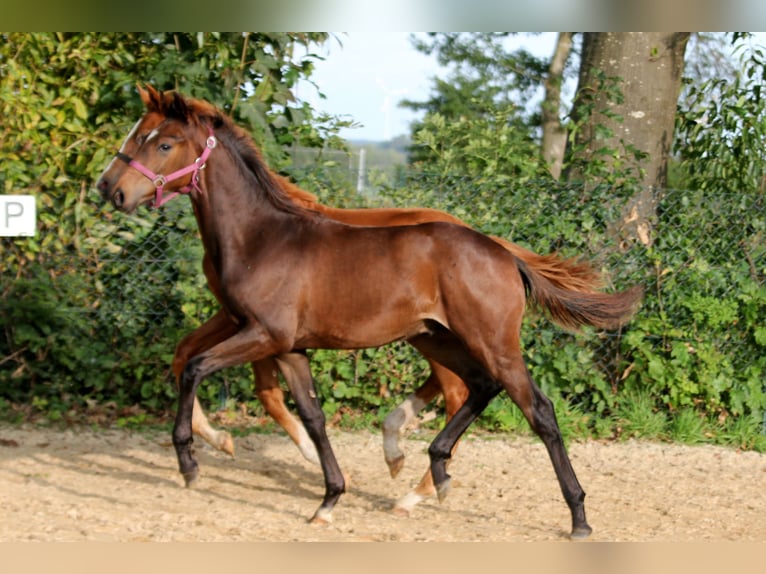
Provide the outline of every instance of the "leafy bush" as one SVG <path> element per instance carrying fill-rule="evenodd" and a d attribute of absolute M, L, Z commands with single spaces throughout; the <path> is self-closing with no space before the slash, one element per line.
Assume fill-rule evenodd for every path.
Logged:
<path fill-rule="evenodd" d="M 604 437 L 649 433 L 654 437 L 685 437 L 702 432 L 704 440 L 716 440 L 747 448 L 766 449 L 762 432 L 766 398 L 766 227 L 763 190 L 652 190 L 656 212 L 651 222 L 650 241 L 642 241 L 623 232 L 624 206 L 639 191 L 626 186 L 564 184 L 535 179 L 540 167 L 536 160 L 493 174 L 501 155 L 478 161 L 495 145 L 488 122 L 484 139 L 466 124 L 453 125 L 448 133 L 474 142 L 464 147 L 471 157 L 448 157 L 450 165 L 471 166 L 479 173 L 456 175 L 443 166 L 432 173 L 401 171 L 398 181 L 379 187 L 377 199 L 357 197 L 352 182 L 328 168 L 292 175 L 329 204 L 348 207 L 381 205 L 434 207 L 450 212 L 484 232 L 506 237 L 537 252 L 586 257 L 604 272 L 609 289 L 640 283 L 647 294 L 635 320 L 618 332 L 567 334 L 530 312 L 523 329 L 524 347 L 532 376 L 555 403 L 567 430 Z M 54 419 L 66 418 L 71 410 L 107 403 L 161 414 L 173 408 L 175 392 L 169 365 L 177 341 L 218 309 L 200 271 L 201 247 L 186 199 L 157 212 L 130 218 L 98 207 L 89 186 L 108 158 L 103 142 L 117 142 L 125 126 L 112 124 L 112 118 L 133 118 L 139 113 L 135 99 L 128 96 L 126 69 L 171 84 L 170 70 L 152 46 L 166 37 L 131 36 L 31 35 L 10 37 L 0 50 L 0 107 L 6 121 L 1 142 L 4 160 L 0 181 L 4 191 L 37 194 L 40 224 L 36 238 L 2 239 L 0 266 L 0 411 L 10 412 L 15 404 L 24 403 Z M 312 351 L 312 365 L 327 413 L 335 418 L 362 411 L 365 424 L 376 423 L 427 376 L 427 364 L 404 343 L 368 351 Z M 248 367 L 224 371 L 204 383 L 199 393 L 205 405 L 257 408 Z M 526 422 L 505 398 L 493 402 L 480 421 L 484 428 L 510 430 L 526 429 Z M 222 97 L 204 79 L 211 71 L 192 67 L 187 71 L 196 90 L 213 90 L 210 100 Z M 237 112 L 243 121 L 255 122 L 256 110 L 283 97 L 273 90 L 269 97 Z M 267 141 L 283 143 L 303 133 L 299 127 L 277 126 Z M 207 40 L 183 36 L 192 54 L 203 51 Z M 530 150 L 528 140 L 519 137 L 516 149 Z M 433 119 L 428 129 L 448 130 Z M 90 58 L 70 58 L 78 50 Z M 513 135 L 501 128 L 493 136 Z"/>

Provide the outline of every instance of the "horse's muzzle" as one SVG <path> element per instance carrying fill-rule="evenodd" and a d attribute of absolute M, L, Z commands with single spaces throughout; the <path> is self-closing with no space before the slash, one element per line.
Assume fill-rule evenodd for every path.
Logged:
<path fill-rule="evenodd" d="M 102 177 L 98 182 L 96 186 L 100 193 L 104 201 L 110 201 L 116 209 L 120 209 L 124 206 L 125 200 L 125 195 L 120 189 L 112 190 L 109 181 Z"/>

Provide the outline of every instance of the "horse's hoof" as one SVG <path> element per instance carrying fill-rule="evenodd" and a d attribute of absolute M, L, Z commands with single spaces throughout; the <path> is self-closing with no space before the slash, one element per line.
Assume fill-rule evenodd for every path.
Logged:
<path fill-rule="evenodd" d="M 439 503 L 443 502 L 451 488 L 451 479 L 447 478 L 445 481 L 438 485 L 436 485 L 436 490 L 437 496 Z"/>
<path fill-rule="evenodd" d="M 309 523 L 315 525 L 324 525 L 331 524 L 333 520 L 331 511 L 325 509 L 320 508 L 316 512 L 313 517 L 309 521 Z"/>
<path fill-rule="evenodd" d="M 394 506 L 391 511 L 394 515 L 399 516 L 397 517 L 408 518 L 410 515 L 410 511 L 409 509 L 398 506 Z"/>
<path fill-rule="evenodd" d="M 217 448 L 234 458 L 235 458 L 235 449 L 233 439 L 230 433 L 226 431 L 220 431 L 219 436 Z"/>
<path fill-rule="evenodd" d="M 585 526 L 575 527 L 572 531 L 570 535 L 570 540 L 582 540 L 586 539 L 590 536 L 592 532 L 592 528 L 586 524 Z"/>
<path fill-rule="evenodd" d="M 402 469 L 404 467 L 405 457 L 404 455 L 401 455 L 390 461 L 386 461 L 389 467 L 390 475 L 392 479 L 396 477 Z"/>
<path fill-rule="evenodd" d="M 198 467 L 194 467 L 190 472 L 182 473 L 184 479 L 185 485 L 188 488 L 192 487 L 197 480 L 199 475 L 199 471 Z"/>

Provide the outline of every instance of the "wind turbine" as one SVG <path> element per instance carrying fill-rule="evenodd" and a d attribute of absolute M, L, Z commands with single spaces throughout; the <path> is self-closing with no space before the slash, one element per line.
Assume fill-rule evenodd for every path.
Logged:
<path fill-rule="evenodd" d="M 384 116 L 384 141 L 387 141 L 391 139 L 391 110 L 394 103 L 394 97 L 406 95 L 409 91 L 407 88 L 401 89 L 390 89 L 380 77 L 376 77 L 376 83 L 381 88 L 384 93 L 383 103 L 380 109 Z"/>

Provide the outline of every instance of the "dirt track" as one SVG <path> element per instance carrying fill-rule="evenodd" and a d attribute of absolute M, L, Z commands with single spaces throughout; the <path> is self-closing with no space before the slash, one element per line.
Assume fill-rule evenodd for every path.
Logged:
<path fill-rule="evenodd" d="M 383 461 L 380 434 L 330 431 L 339 462 L 352 481 L 336 509 L 332 525 L 318 526 L 306 523 L 321 499 L 323 483 L 319 469 L 304 461 L 283 435 L 253 435 L 237 439 L 238 456 L 235 460 L 195 442 L 202 475 L 195 489 L 184 490 L 168 435 L 82 429 L 59 431 L 28 427 L 0 426 L 0 541 L 56 540 L 147 541 L 483 541 L 562 540 L 569 529 L 569 515 L 542 444 L 527 439 L 503 438 L 464 440 L 450 468 L 454 486 L 443 506 L 429 498 L 406 519 L 389 512 L 393 502 L 418 480 L 426 465 L 426 442 L 421 438 L 402 441 L 409 460 L 398 479 L 392 480 Z M 588 495 L 586 503 L 594 541 L 766 541 L 766 455 L 707 446 L 693 447 L 638 442 L 616 443 L 586 442 L 569 446 L 573 464 Z"/>

